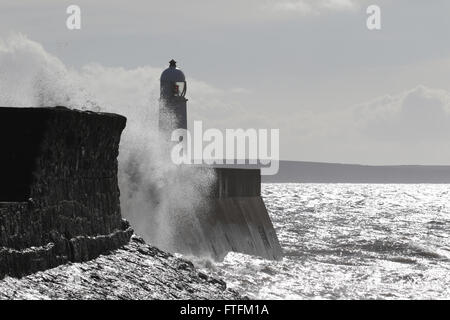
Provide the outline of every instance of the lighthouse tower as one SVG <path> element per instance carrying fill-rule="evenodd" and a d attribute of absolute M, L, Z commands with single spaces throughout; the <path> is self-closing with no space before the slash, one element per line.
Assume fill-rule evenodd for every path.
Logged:
<path fill-rule="evenodd" d="M 160 96 L 159 119 L 159 125 L 160 131 L 168 133 L 176 129 L 187 129 L 187 116 L 186 105 L 187 99 L 185 98 L 186 90 L 186 82 L 184 73 L 176 67 L 176 62 L 172 59 L 169 63 L 169 67 L 162 72 L 160 80 Z"/>

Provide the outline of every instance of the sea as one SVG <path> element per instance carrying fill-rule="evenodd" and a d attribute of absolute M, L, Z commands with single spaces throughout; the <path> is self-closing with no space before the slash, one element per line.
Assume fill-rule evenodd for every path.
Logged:
<path fill-rule="evenodd" d="M 272 261 L 237 253 L 229 253 L 223 261 L 201 266 L 209 272 L 224 279 L 229 287 L 252 299 L 450 299 L 450 185 L 425 184 L 262 184 L 262 194 L 284 252 L 284 257 L 279 261 Z"/>

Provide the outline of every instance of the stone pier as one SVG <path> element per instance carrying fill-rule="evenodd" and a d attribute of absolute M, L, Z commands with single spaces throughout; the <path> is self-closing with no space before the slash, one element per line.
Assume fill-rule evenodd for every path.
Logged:
<path fill-rule="evenodd" d="M 120 115 L 72 110 L 62 107 L 54 108 L 0 108 L 0 274 L 0 279 L 6 275 L 21 276 L 37 271 L 47 269 L 68 262 L 86 261 L 128 243 L 133 231 L 121 217 L 117 176 L 118 165 L 117 161 L 120 137 L 126 123 L 126 118 Z"/>

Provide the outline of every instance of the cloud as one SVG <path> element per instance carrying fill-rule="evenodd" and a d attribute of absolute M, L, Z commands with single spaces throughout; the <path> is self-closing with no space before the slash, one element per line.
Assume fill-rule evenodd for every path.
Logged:
<path fill-rule="evenodd" d="M 314 111 L 291 114 L 288 119 L 274 115 L 271 120 L 281 128 L 281 151 L 288 155 L 289 159 L 298 159 L 298 153 L 302 160 L 370 164 L 448 164 L 450 157 L 450 149 L 447 144 L 450 139 L 450 92 L 445 90 L 429 88 L 422 85 L 391 95 L 385 95 L 361 104 L 340 108 L 333 108 L 333 111 L 323 112 Z"/>
<path fill-rule="evenodd" d="M 251 90 L 245 88 L 238 87 L 230 89 L 231 93 L 243 94 L 247 94 L 251 93 Z"/>
<path fill-rule="evenodd" d="M 286 127 L 290 124 L 300 124 L 304 131 L 308 132 L 308 136 L 319 139 L 323 138 L 335 142 L 352 140 L 358 143 L 370 144 L 375 143 L 408 143 L 446 141 L 450 138 L 450 91 L 430 88 L 420 85 L 412 89 L 392 95 L 385 95 L 364 103 L 344 108 L 336 108 L 328 112 L 309 112 L 290 116 L 288 121 L 284 121 L 283 126 Z"/>
<path fill-rule="evenodd" d="M 448 91 L 428 88 L 424 86 L 419 86 L 415 88 L 393 96 L 386 96 L 357 107 L 354 114 L 355 122 L 359 124 L 359 130 L 365 135 L 373 139 L 379 140 L 402 141 L 402 142 L 413 141 L 447 140 L 450 136 L 450 94 Z"/>

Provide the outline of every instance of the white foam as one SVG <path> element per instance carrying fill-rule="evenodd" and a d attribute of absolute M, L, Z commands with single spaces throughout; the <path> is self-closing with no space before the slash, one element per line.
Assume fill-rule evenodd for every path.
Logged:
<path fill-rule="evenodd" d="M 22 107 L 65 106 L 72 108 L 119 113 L 127 117 L 127 126 L 122 136 L 119 158 L 119 182 L 121 193 L 122 214 L 130 221 L 136 232 L 150 242 L 168 250 L 172 247 L 173 235 L 177 233 L 177 228 L 182 227 L 184 221 L 196 221 L 190 216 L 195 215 L 196 208 L 202 204 L 203 195 L 198 189 L 204 189 L 214 178 L 206 174 L 182 172 L 180 180 L 179 169 L 163 156 L 165 145 L 159 141 L 157 124 L 158 114 L 159 80 L 161 69 L 145 66 L 133 69 L 127 69 L 119 67 L 105 67 L 100 64 L 90 64 L 78 69 L 68 68 L 61 60 L 47 52 L 39 43 L 32 41 L 23 35 L 15 34 L 5 39 L 0 39 L 0 106 Z"/>

